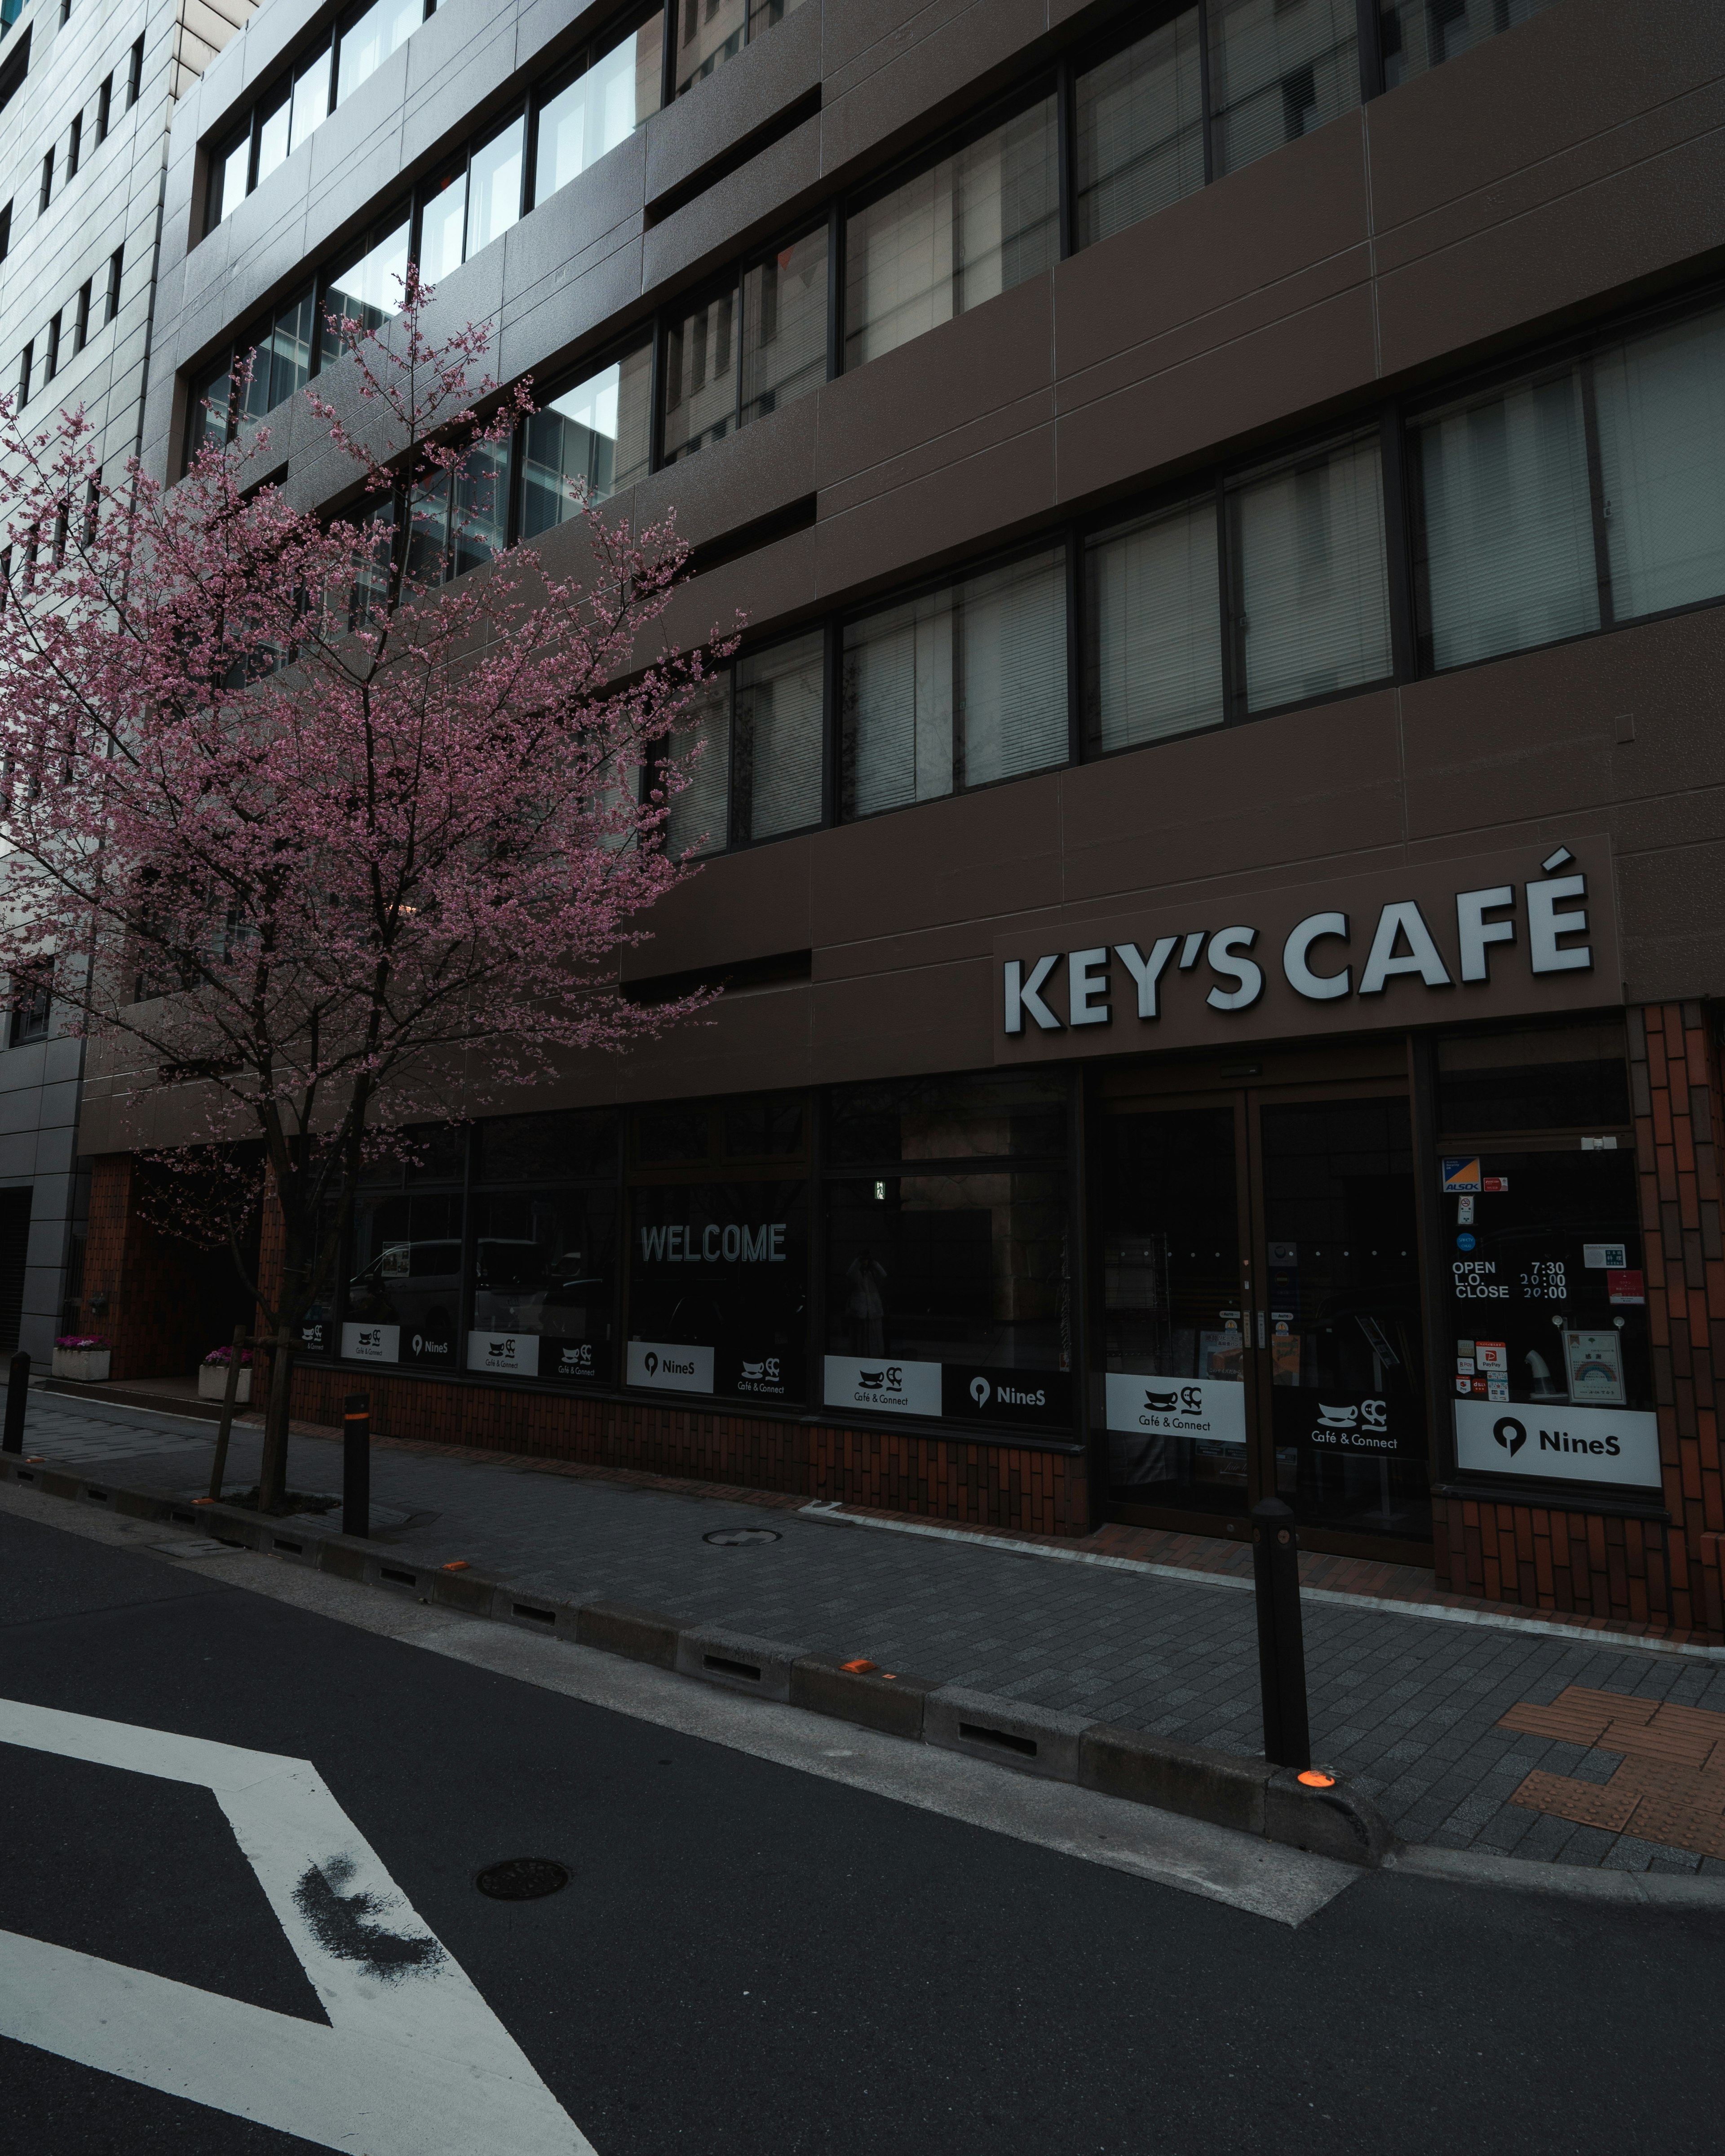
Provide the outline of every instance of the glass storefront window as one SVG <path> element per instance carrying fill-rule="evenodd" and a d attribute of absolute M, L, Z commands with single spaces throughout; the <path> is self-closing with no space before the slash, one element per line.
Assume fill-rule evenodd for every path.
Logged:
<path fill-rule="evenodd" d="M 1661 1482 L 1635 1156 L 1627 1150 L 1576 1148 L 1445 1154 L 1439 1166 L 1458 1472 L 1597 1484 L 1646 1495 Z"/>
<path fill-rule="evenodd" d="M 1264 1281 L 1276 1488 L 1303 1522 L 1360 1534 L 1430 1540 L 1429 1433 L 1411 1125 L 1405 1096 L 1264 1106 L 1260 1115 L 1267 1270 Z"/>
<path fill-rule="evenodd" d="M 808 1267 L 807 1186 L 803 1182 L 735 1181 L 639 1186 L 631 1192 L 626 1382 L 634 1388 L 737 1401 L 798 1402 L 805 1398 Z"/>
<path fill-rule="evenodd" d="M 829 1159 L 835 1166 L 985 1158 L 1063 1159 L 1066 1146 L 1068 1083 L 1064 1075 L 1015 1072 L 876 1082 L 834 1088 L 829 1096 Z"/>
<path fill-rule="evenodd" d="M 565 1178 L 586 1178 L 613 1176 L 617 1163 L 619 1120 L 614 1111 L 542 1112 L 485 1119 L 478 1127 L 479 1149 L 475 1179 L 486 1183 L 523 1182 L 551 1183 Z"/>
<path fill-rule="evenodd" d="M 362 1195 L 355 1204 L 352 1245 L 341 1332 L 341 1352 L 344 1358 L 384 1363 L 416 1363 L 454 1370 L 458 1365 L 456 1346 L 463 1265 L 462 1201 L 459 1195 Z"/>
<path fill-rule="evenodd" d="M 614 1374 L 612 1348 L 617 1199 L 614 1189 L 598 1188 L 483 1194 L 475 1199 L 474 1303 L 465 1360 L 470 1371 L 582 1383 L 609 1383 Z"/>
<path fill-rule="evenodd" d="M 1440 1132 L 1497 1133 L 1572 1130 L 1591 1132 L 1615 1131 L 1630 1123 L 1626 1042 L 1620 1021 L 1522 1032 L 1455 1036 L 1437 1043 L 1437 1127 Z"/>
<path fill-rule="evenodd" d="M 978 1169 L 955 1174 L 895 1174 L 827 1186 L 827 1343 L 824 1394 L 826 1405 L 1058 1428 L 1071 1420 L 1072 1270 L 1065 1178 L 1058 1173 Z"/>
<path fill-rule="evenodd" d="M 1206 1512 L 1240 1512 L 1247 1503 L 1247 1434 L 1234 1111 L 1225 1106 L 1100 1118 L 1095 1127 L 1099 1156 L 1094 1183 L 1101 1234 L 1103 1387 L 1111 1488 L 1117 1501 Z"/>

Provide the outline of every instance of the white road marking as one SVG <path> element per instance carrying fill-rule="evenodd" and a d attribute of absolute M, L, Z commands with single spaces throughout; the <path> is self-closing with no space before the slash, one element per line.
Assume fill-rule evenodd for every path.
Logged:
<path fill-rule="evenodd" d="M 13 1701 L 0 1701 L 0 1742 L 208 1789 L 215 1794 L 329 2018 L 327 2025 L 271 2011 L 15 1933 L 0 1932 L 0 2034 L 86 2065 L 356 2156 L 594 2156 L 594 2153 L 453 1957 L 426 1926 L 309 1762 Z"/>

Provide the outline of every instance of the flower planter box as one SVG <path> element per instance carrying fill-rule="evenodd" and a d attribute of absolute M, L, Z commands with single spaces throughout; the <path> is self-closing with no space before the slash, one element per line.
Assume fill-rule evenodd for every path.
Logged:
<path fill-rule="evenodd" d="M 198 1368 L 198 1397 L 203 1399 L 220 1401 L 225 1398 L 228 1373 L 227 1366 L 204 1364 Z M 249 1366 L 241 1366 L 235 1404 L 249 1404 L 251 1399 L 252 1370 Z"/>
<path fill-rule="evenodd" d="M 109 1380 L 111 1360 L 111 1349 L 75 1350 L 56 1348 L 53 1352 L 52 1373 L 54 1377 L 84 1383 L 99 1383 Z"/>

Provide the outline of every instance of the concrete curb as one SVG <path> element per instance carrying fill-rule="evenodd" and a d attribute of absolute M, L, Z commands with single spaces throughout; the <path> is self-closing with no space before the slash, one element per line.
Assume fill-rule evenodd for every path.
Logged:
<path fill-rule="evenodd" d="M 849 1666 L 799 1645 L 774 1642 L 605 1600 L 572 1604 L 460 1569 L 426 1567 L 375 1543 L 300 1527 L 295 1515 L 270 1519 L 228 1504 L 177 1500 L 0 1455 L 0 1479 L 121 1514 L 198 1529 L 218 1540 L 467 1614 L 521 1626 L 715 1684 L 1048 1779 L 1057 1779 L 1367 1867 L 1382 1865 L 1397 1845 L 1370 1799 L 1339 1779 L 1329 1789 L 1312 1789 L 1267 1761 L 1226 1753 L 908 1675 Z"/>

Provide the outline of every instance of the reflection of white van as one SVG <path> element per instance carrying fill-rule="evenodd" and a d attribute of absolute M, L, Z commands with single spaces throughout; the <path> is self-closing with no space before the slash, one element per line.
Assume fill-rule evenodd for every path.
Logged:
<path fill-rule="evenodd" d="M 385 1245 L 379 1255 L 353 1278 L 351 1289 L 357 1294 L 386 1281 L 430 1279 L 454 1279 L 459 1277 L 461 1264 L 461 1244 L 456 1238 L 418 1240 L 399 1240 Z"/>

